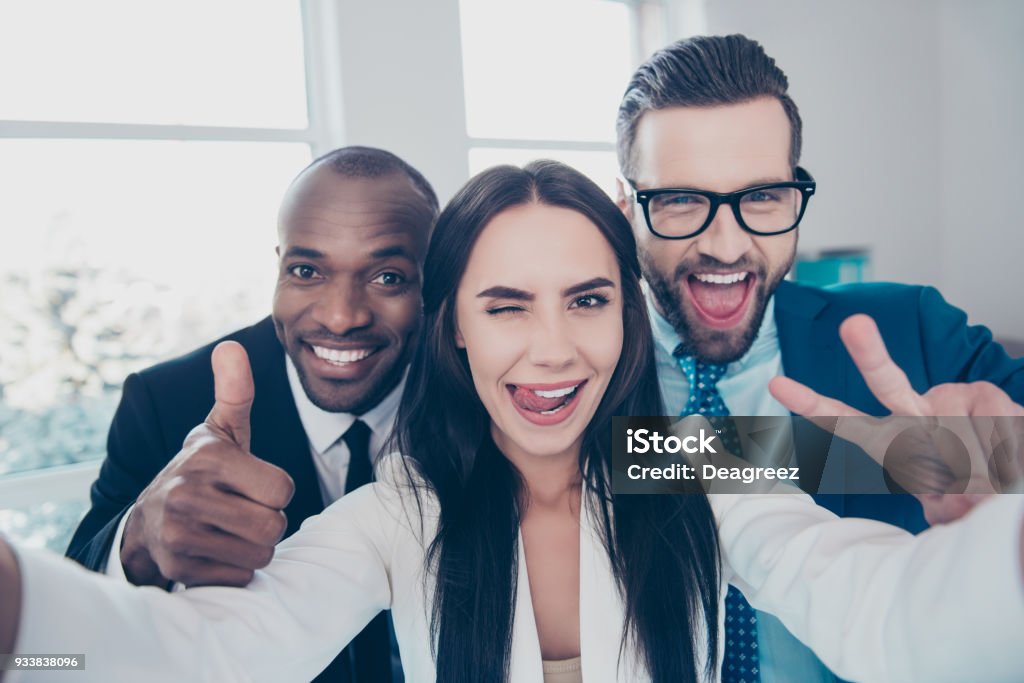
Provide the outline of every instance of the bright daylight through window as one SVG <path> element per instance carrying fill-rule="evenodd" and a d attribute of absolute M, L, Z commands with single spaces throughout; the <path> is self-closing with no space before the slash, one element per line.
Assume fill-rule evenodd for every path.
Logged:
<path fill-rule="evenodd" d="M 274 277 L 275 220 L 278 200 L 290 180 L 310 159 L 302 21 L 299 3 L 204 2 L 193 0 L 159 4 L 115 0 L 75 1 L 44 0 L 0 5 L 0 209 L 4 245 L 0 257 L 0 483 L 9 483 L 0 517 L 0 532 L 63 552 L 68 533 L 83 513 L 91 472 L 61 494 L 60 466 L 103 458 L 107 430 L 125 375 L 263 317 L 269 308 Z"/>

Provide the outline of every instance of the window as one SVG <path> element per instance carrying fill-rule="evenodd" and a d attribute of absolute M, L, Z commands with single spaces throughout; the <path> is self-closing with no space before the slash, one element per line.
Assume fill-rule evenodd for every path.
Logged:
<path fill-rule="evenodd" d="M 611 193 L 615 171 L 613 113 L 632 68 L 662 39 L 661 0 L 439 0 L 429 5 L 403 0 L 401 16 L 370 3 L 311 0 L 139 3 L 128 0 L 0 2 L 0 232 L 0 512 L 0 530 L 29 543 L 63 550 L 70 532 L 87 505 L 88 487 L 105 452 L 106 433 L 126 374 L 195 347 L 268 314 L 274 280 L 275 221 L 279 200 L 290 179 L 313 157 L 345 142 L 382 145 L 421 165 L 435 183 L 464 180 L 467 131 L 441 128 L 429 145 L 419 145 L 403 116 L 378 115 L 383 100 L 392 115 L 404 84 L 447 78 L 443 104 L 460 109 L 454 39 L 433 60 L 413 37 L 455 34 L 454 16 L 461 10 L 462 57 L 470 162 L 473 172 L 496 163 L 521 163 L 537 157 L 555 157 L 582 169 Z M 410 98 L 422 102 L 424 92 L 413 88 Z"/>
<path fill-rule="evenodd" d="M 467 129 L 470 139 L 469 166 L 472 174 L 498 163 L 521 164 L 536 158 L 554 158 L 579 168 L 612 195 L 617 169 L 614 148 L 614 121 L 618 103 L 633 70 L 656 43 L 662 42 L 659 27 L 661 3 L 608 0 L 524 0 L 512 4 L 490 0 L 460 0 Z"/>
<path fill-rule="evenodd" d="M 268 314 L 274 280 L 277 206 L 289 181 L 323 145 L 307 105 L 304 22 L 301 3 L 202 2 L 194 0 L 157 4 L 120 0 L 42 1 L 0 4 L 0 192 L 0 224 L 5 243 L 0 255 L 0 495 L 0 530 L 28 543 L 62 550 L 86 503 L 87 488 L 105 451 L 106 432 L 126 374 L 194 347 Z"/>

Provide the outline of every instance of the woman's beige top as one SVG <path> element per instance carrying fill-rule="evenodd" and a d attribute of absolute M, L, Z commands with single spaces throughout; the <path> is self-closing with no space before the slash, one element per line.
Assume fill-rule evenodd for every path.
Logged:
<path fill-rule="evenodd" d="M 574 657 L 576 658 L 561 660 L 543 660 L 544 683 L 582 683 L 582 675 L 581 656 Z"/>

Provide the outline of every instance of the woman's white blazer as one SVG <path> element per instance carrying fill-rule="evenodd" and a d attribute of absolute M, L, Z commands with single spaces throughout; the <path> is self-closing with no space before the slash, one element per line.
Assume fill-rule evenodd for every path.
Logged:
<path fill-rule="evenodd" d="M 428 625 L 430 581 L 424 574 L 424 547 L 436 528 L 437 502 L 426 494 L 421 518 L 408 486 L 391 479 L 348 494 L 280 545 L 273 561 L 246 589 L 196 588 L 169 594 L 154 588 L 136 589 L 40 551 L 18 550 L 25 591 L 18 653 L 85 653 L 85 671 L 14 673 L 10 680 L 114 681 L 309 681 L 381 610 L 391 608 L 408 683 L 433 682 L 435 668 Z M 1024 512 L 1024 496 L 994 496 L 958 523 L 931 529 L 917 536 L 878 522 L 837 518 L 802 494 L 711 495 L 721 537 L 724 581 L 737 585 L 755 608 L 773 613 L 841 677 L 867 681 L 1019 681 L 1024 671 L 1024 585 L 1019 550 Z M 582 506 L 580 535 L 580 632 L 583 680 L 588 683 L 646 681 L 648 675 L 629 649 L 622 650 L 623 605 L 587 504 Z M 513 630 L 510 681 L 542 683 L 541 655 L 520 537 L 517 599 Z"/>

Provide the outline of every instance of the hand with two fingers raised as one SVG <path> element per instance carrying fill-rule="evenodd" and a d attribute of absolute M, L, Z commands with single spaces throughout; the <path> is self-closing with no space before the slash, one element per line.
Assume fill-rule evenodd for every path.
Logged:
<path fill-rule="evenodd" d="M 787 408 L 864 449 L 904 489 L 914 494 L 922 504 L 929 523 L 942 523 L 958 519 L 991 493 L 1009 490 L 1024 481 L 1024 408 L 993 384 L 985 382 L 939 384 L 922 394 L 915 391 L 903 370 L 890 357 L 875 322 L 864 314 L 849 317 L 840 327 L 841 338 L 872 393 L 892 414 L 886 418 L 872 418 L 839 400 L 826 397 L 787 377 L 775 377 L 769 384 L 770 393 Z M 892 446 L 901 444 L 916 447 L 902 450 Z"/>

